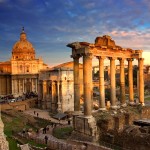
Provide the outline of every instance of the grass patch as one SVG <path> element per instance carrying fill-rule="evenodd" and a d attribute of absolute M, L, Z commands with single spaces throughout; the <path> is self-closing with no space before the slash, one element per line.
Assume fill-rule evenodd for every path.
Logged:
<path fill-rule="evenodd" d="M 53 132 L 53 136 L 54 136 L 59 139 L 67 139 L 71 134 L 73 130 L 73 128 L 71 127 L 65 127 L 63 128 L 56 128 Z"/>
<path fill-rule="evenodd" d="M 33 141 L 29 141 L 28 143 L 32 146 L 34 146 L 42 148 L 44 148 L 48 146 L 45 144 L 37 144 L 37 143 Z"/>
<path fill-rule="evenodd" d="M 51 124 L 51 121 L 40 118 L 35 117 L 36 122 L 37 126 L 39 126 L 43 128 L 46 127 L 46 126 Z"/>
<path fill-rule="evenodd" d="M 14 139 L 10 137 L 7 137 L 7 141 L 9 142 L 9 150 L 19 150 L 21 149 L 17 147 L 17 143 L 19 143 Z"/>
<path fill-rule="evenodd" d="M 145 100 L 150 101 L 150 97 L 146 97 L 148 98 L 145 98 Z"/>
<path fill-rule="evenodd" d="M 17 148 L 17 143 L 19 143 L 21 142 L 22 144 L 29 143 L 29 144 L 37 147 L 41 147 L 42 148 L 47 146 L 43 144 L 38 144 L 31 140 L 23 139 L 20 141 L 19 139 L 17 140 L 14 139 L 13 136 L 17 137 L 17 133 L 22 131 L 24 127 L 25 128 L 27 129 L 32 128 L 33 130 L 33 131 L 40 128 L 44 127 L 49 124 L 50 124 L 49 121 L 43 119 L 37 118 L 31 117 L 33 116 L 28 116 L 20 112 L 10 111 L 6 111 L 8 112 L 2 112 L 1 118 L 2 118 L 4 125 L 4 132 L 7 137 L 7 141 L 9 142 L 9 149 L 12 150 L 20 150 L 20 148 Z"/>

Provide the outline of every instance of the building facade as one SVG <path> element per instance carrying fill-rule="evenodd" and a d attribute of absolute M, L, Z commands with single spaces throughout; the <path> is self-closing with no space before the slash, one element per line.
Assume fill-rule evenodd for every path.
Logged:
<path fill-rule="evenodd" d="M 61 112 L 74 111 L 74 87 L 73 68 L 73 62 L 68 62 L 54 67 L 48 70 L 43 70 L 39 75 L 39 88 L 38 94 L 39 92 L 38 102 L 40 107 L 42 106 L 43 109 L 49 109 L 52 113 Z M 80 81 L 81 85 L 80 89 L 82 95 L 83 92 L 82 79 L 82 65 L 80 64 Z"/>
<path fill-rule="evenodd" d="M 38 92 L 38 80 L 39 72 L 41 69 L 45 69 L 49 67 L 43 62 L 44 61 L 40 58 L 36 58 L 36 55 L 35 50 L 32 44 L 27 40 L 27 36 L 23 28 L 22 31 L 20 34 L 20 40 L 16 42 L 13 46 L 12 51 L 12 55 L 10 61 L 2 62 L 0 64 L 0 95 L 7 95 L 12 94 L 17 97 L 23 95 L 23 93 L 31 92 Z"/>

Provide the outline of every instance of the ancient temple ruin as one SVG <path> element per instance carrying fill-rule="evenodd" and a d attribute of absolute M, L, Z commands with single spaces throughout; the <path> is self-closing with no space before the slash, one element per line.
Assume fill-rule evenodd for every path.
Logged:
<path fill-rule="evenodd" d="M 100 95 L 99 104 L 99 110 L 106 110 L 105 102 L 105 98 L 104 75 L 104 60 L 109 58 L 110 62 L 110 78 L 111 100 L 111 108 L 113 109 L 117 108 L 116 99 L 116 90 L 115 67 L 115 60 L 119 59 L 120 63 L 120 89 L 121 93 L 120 97 L 121 101 L 121 106 L 126 106 L 125 93 L 125 80 L 124 65 L 124 61 L 127 60 L 128 62 L 128 71 L 129 79 L 128 77 L 129 89 L 129 103 L 132 104 L 134 103 L 133 82 L 133 68 L 132 64 L 134 60 L 134 59 L 138 60 L 138 64 L 139 72 L 138 70 L 139 82 L 139 102 L 143 107 L 144 103 L 144 88 L 143 69 L 143 65 L 142 50 L 133 50 L 129 48 L 123 48 L 115 44 L 115 41 L 111 39 L 111 37 L 107 35 L 102 36 L 104 37 L 98 37 L 95 39 L 95 43 L 80 42 L 76 42 L 68 44 L 67 46 L 71 48 L 72 48 L 72 53 L 71 57 L 73 58 L 74 62 L 74 111 L 79 113 L 80 109 L 80 94 L 79 71 L 79 58 L 83 57 L 83 75 L 84 97 L 84 114 L 82 117 L 81 115 L 74 117 L 74 122 L 75 122 L 74 126 L 75 130 L 88 135 L 91 136 L 95 136 L 96 128 L 96 124 L 94 119 L 92 116 L 92 93 L 93 95 L 92 88 L 92 58 L 95 57 L 99 60 L 99 91 Z M 78 122 L 77 124 L 75 123 Z"/>

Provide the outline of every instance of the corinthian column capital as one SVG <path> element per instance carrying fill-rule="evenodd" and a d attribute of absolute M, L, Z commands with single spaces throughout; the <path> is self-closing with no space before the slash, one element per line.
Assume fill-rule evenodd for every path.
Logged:
<path fill-rule="evenodd" d="M 130 61 L 134 61 L 134 58 L 127 58 L 128 63 Z"/>
<path fill-rule="evenodd" d="M 118 58 L 114 57 L 108 57 L 109 60 L 116 60 Z"/>
<path fill-rule="evenodd" d="M 83 54 L 83 55 L 86 60 L 86 58 L 89 59 L 87 58 L 92 59 L 93 58 L 93 54 L 91 53 L 87 53 Z"/>
<path fill-rule="evenodd" d="M 103 60 L 107 58 L 104 56 L 96 56 L 97 59 L 103 59 Z"/>
<path fill-rule="evenodd" d="M 126 59 L 124 58 L 118 58 L 119 61 L 124 61 Z"/>
<path fill-rule="evenodd" d="M 144 58 L 138 58 L 139 61 L 144 61 Z"/>
<path fill-rule="evenodd" d="M 71 58 L 76 59 L 78 59 L 82 56 L 78 55 L 71 55 Z"/>

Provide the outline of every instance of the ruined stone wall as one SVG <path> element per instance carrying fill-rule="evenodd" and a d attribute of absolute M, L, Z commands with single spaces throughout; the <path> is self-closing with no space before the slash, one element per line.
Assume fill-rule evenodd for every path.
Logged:
<path fill-rule="evenodd" d="M 0 109 L 0 150 L 9 150 L 9 148 L 8 143 L 4 134 L 4 125 L 1 119 L 1 106 Z"/>
<path fill-rule="evenodd" d="M 38 98 L 33 98 L 33 99 L 21 101 L 15 102 L 4 104 L 0 104 L 1 109 L 2 111 L 7 110 L 19 110 L 23 111 L 36 106 L 36 99 Z"/>
<path fill-rule="evenodd" d="M 145 118 L 150 119 L 150 107 L 146 106 L 144 107 L 143 108 L 141 112 L 141 118 Z"/>
<path fill-rule="evenodd" d="M 134 125 L 133 126 L 133 121 L 135 120 L 147 118 L 148 120 L 150 117 L 150 107 L 146 106 L 141 108 L 140 107 L 134 108 L 132 108 L 132 113 L 131 111 L 119 110 L 114 112 L 113 110 L 111 113 L 110 115 L 109 113 L 109 117 L 107 117 L 100 119 L 100 116 L 98 120 L 97 119 L 97 124 L 99 131 L 100 138 L 99 139 L 100 144 L 107 143 L 115 147 L 128 149 L 137 150 L 148 150 L 150 147 L 150 127 L 142 127 Z"/>

